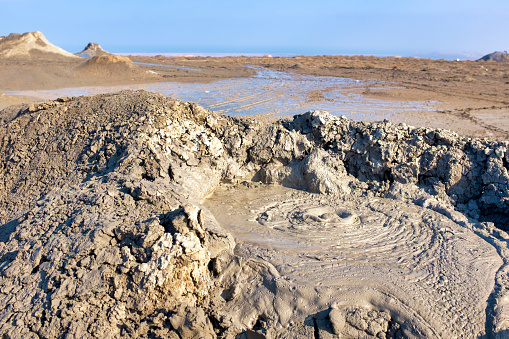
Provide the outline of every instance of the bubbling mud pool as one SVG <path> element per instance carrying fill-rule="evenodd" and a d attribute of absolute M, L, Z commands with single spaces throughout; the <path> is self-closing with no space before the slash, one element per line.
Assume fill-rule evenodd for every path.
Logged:
<path fill-rule="evenodd" d="M 468 229 L 460 226 L 443 215 L 407 202 L 381 198 L 374 198 L 359 200 L 353 197 L 334 197 L 273 185 L 250 188 L 241 185 L 236 187 L 224 187 L 216 191 L 204 204 L 213 213 L 220 224 L 234 235 L 238 244 L 236 250 L 239 254 L 260 259 L 274 266 L 284 283 L 275 293 L 285 307 L 271 306 L 263 312 L 275 312 L 282 323 L 306 314 L 317 314 L 332 307 L 346 314 L 352 305 L 387 312 L 399 323 L 404 334 L 411 337 L 472 337 L 483 330 L 486 319 L 487 300 L 493 288 L 495 274 L 502 262 L 495 249 Z M 353 335 L 358 326 L 346 323 L 342 328 L 343 335 Z M 303 298 L 291 299 L 300 294 L 306 295 L 307 303 Z M 286 289 L 295 290 L 285 294 Z"/>
<path fill-rule="evenodd" d="M 92 95 L 115 92 L 127 89 L 136 90 L 142 89 L 189 102 L 195 102 L 206 108 L 216 112 L 231 115 L 245 115 L 268 114 L 279 116 L 291 116 L 312 109 L 326 110 L 332 114 L 358 120 L 376 121 L 391 117 L 391 115 L 410 111 L 434 111 L 432 103 L 384 101 L 366 98 L 359 94 L 349 93 L 353 89 L 363 89 L 370 85 L 373 81 L 362 81 L 336 77 L 326 77 L 306 76 L 258 68 L 257 76 L 250 78 L 228 79 L 206 84 L 196 83 L 179 83 L 173 82 L 131 85 L 107 86 L 97 86 L 48 90 L 26 91 L 6 91 L 4 94 L 34 97 L 44 99 L 55 99 L 59 97 L 72 96 Z"/>

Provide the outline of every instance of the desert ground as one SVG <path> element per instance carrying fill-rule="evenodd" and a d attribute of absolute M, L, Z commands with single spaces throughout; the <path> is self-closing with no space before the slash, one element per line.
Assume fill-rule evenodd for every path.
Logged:
<path fill-rule="evenodd" d="M 196 57 L 132 56 L 128 59 L 104 60 L 105 65 L 83 65 L 84 59 L 46 60 L 42 57 L 26 59 L 0 59 L 0 75 L 3 80 L 0 84 L 0 91 L 19 91 L 105 85 L 136 84 L 159 82 L 207 83 L 227 79 L 253 77 L 257 72 L 245 65 L 255 65 L 269 69 L 305 75 L 349 78 L 359 80 L 371 80 L 370 84 L 350 91 L 364 97 L 387 101 L 411 101 L 427 103 L 431 102 L 434 110 L 422 112 L 409 112 L 392 117 L 392 121 L 421 127 L 446 128 L 465 136 L 475 136 L 501 140 L 509 138 L 509 127 L 506 122 L 509 115 L 509 64 L 501 62 L 452 61 L 410 58 L 357 56 L 273 57 Z M 0 94 L 0 108 L 16 103 L 29 102 L 30 98 Z M 328 88 L 308 94 L 316 100 L 322 99 Z M 21 78 L 19 74 L 30 74 Z M 133 64 L 129 61 L 146 64 Z"/>
<path fill-rule="evenodd" d="M 109 337 L 172 338 L 501 338 L 509 337 L 509 182 L 508 63 L 344 56 L 288 57 L 152 57 L 111 55 L 93 43 L 75 56 L 52 45 L 38 32 L 0 37 L 0 93 L 0 163 L 0 334 L 7 338 Z M 421 101 L 425 110 L 403 110 L 382 121 L 358 121 L 317 110 L 282 117 L 222 115 L 194 103 L 143 90 L 131 90 L 87 96 L 69 96 L 43 101 L 26 93 L 65 88 L 160 83 L 208 83 L 255 79 L 260 68 L 301 76 L 358 79 L 343 94 L 392 103 Z M 329 100 L 330 88 L 316 89 L 304 94 L 307 106 Z M 226 101 L 240 100 L 238 93 L 227 93 Z M 289 91 L 274 89 L 281 98 Z"/>

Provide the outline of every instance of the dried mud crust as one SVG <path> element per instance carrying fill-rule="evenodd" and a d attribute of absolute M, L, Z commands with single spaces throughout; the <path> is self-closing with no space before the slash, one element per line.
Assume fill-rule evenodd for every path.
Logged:
<path fill-rule="evenodd" d="M 509 327 L 507 249 L 508 143 L 463 138 L 444 130 L 418 129 L 388 122 L 364 123 L 334 117 L 324 112 L 314 112 L 275 122 L 218 116 L 196 105 L 141 91 L 125 91 L 116 94 L 71 98 L 4 109 L 0 114 L 0 332 L 7 337 L 139 337 L 204 338 L 263 335 L 267 337 L 326 338 L 340 335 L 360 337 L 443 337 L 506 334 Z M 345 259 L 337 249 L 321 253 L 292 256 L 285 266 L 280 254 L 296 248 L 291 244 L 283 250 L 271 245 L 261 252 L 239 236 L 239 245 L 203 204 L 211 194 L 228 184 L 232 200 L 241 195 L 240 183 L 249 186 L 281 185 L 306 191 L 294 195 L 297 202 L 312 196 L 325 203 L 261 208 L 253 213 L 260 227 L 289 234 L 289 240 L 323 250 L 320 237 L 330 246 L 331 235 L 341 231 L 351 243 L 344 243 Z M 323 275 L 330 264 L 344 266 L 334 284 L 323 279 L 320 285 L 305 277 L 314 271 Z M 370 229 L 366 209 L 377 215 L 383 225 Z M 364 236 L 375 251 L 363 255 L 358 251 Z M 355 260 L 358 272 L 347 271 L 349 254 Z M 383 274 L 363 274 L 367 263 Z M 389 272 L 395 260 L 394 270 L 412 270 L 414 275 Z M 444 310 L 443 319 L 434 319 L 434 307 Z M 388 293 L 400 288 L 400 295 Z"/>

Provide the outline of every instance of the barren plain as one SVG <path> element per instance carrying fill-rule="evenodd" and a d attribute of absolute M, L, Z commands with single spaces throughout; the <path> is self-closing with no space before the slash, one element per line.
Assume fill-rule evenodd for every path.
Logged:
<path fill-rule="evenodd" d="M 454 61 L 410 58 L 357 56 L 235 57 L 173 57 L 155 56 L 151 57 L 131 56 L 131 60 L 137 64 L 126 64 L 109 67 L 88 65 L 79 69 L 84 60 L 68 59 L 48 61 L 41 57 L 37 58 L 0 59 L 0 91 L 44 90 L 49 89 L 96 86 L 143 84 L 158 82 L 207 83 L 227 79 L 254 77 L 258 71 L 245 65 L 260 66 L 268 69 L 303 75 L 323 77 L 335 77 L 367 81 L 363 85 L 350 90 L 351 95 L 360 94 L 363 98 L 381 100 L 387 102 L 421 102 L 432 106 L 432 110 L 412 111 L 392 116 L 391 121 L 398 123 L 403 122 L 409 125 L 451 129 L 461 135 L 483 137 L 500 140 L 508 138 L 509 126 L 504 122 L 509 113 L 509 63 L 494 62 Z M 318 102 L 325 101 L 329 87 L 307 92 L 308 99 Z M 0 108 L 13 103 L 26 102 L 27 98 L 3 94 L 0 98 Z M 238 93 L 232 92 L 229 99 L 235 99 Z M 112 64 L 118 64 L 118 60 L 108 60 Z M 288 92 L 283 92 L 287 97 L 292 95 Z M 28 74 L 21 78 L 19 74 Z"/>

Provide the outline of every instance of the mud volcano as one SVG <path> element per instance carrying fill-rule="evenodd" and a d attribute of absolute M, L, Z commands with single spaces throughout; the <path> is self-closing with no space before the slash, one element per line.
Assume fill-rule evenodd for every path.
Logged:
<path fill-rule="evenodd" d="M 273 122 L 216 115 L 197 105 L 142 91 L 63 99 L 27 106 L 11 107 L 0 112 L 0 306 L 0 333 L 7 337 L 90 337 L 241 338 L 428 337 L 432 338 L 505 336 L 509 327 L 507 264 L 508 178 L 508 143 L 460 138 L 451 132 L 394 125 L 389 122 L 361 123 L 316 111 Z"/>
<path fill-rule="evenodd" d="M 108 54 L 99 54 L 92 57 L 82 64 L 72 70 L 72 73 L 83 76 L 106 76 L 112 78 L 120 78 L 128 74 L 135 78 L 145 77 L 151 74 L 155 76 L 153 73 L 149 73 L 131 62 L 129 58 L 121 56 Z"/>

